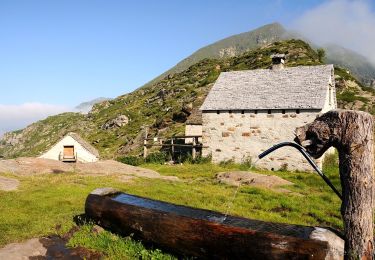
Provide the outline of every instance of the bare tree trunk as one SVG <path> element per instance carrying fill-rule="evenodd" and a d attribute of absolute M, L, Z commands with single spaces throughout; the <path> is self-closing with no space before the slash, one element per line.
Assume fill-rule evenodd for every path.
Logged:
<path fill-rule="evenodd" d="M 305 149 L 315 158 L 321 157 L 327 149 L 332 146 L 338 149 L 339 155 L 339 169 L 343 195 L 343 199 L 341 207 L 341 212 L 344 222 L 345 246 L 345 259 L 373 259 L 374 248 L 373 235 L 374 228 L 373 221 L 374 195 L 374 168 L 373 131 L 374 124 L 373 118 L 370 114 L 358 111 L 342 110 L 337 110 L 328 112 L 317 118 L 314 122 L 296 130 L 297 136 L 296 140 L 300 143 L 307 140 L 312 141 Z"/>

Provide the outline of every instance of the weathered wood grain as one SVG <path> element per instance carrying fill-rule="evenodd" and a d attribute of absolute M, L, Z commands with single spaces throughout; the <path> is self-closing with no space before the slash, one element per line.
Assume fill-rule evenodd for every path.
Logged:
<path fill-rule="evenodd" d="M 85 208 L 86 215 L 102 226 L 123 235 L 134 234 L 134 237 L 153 244 L 181 255 L 193 256 L 201 258 L 240 259 L 340 259 L 340 252 L 335 248 L 332 252 L 332 247 L 329 242 L 309 238 L 316 229 L 312 227 L 272 223 L 231 216 L 226 216 L 217 212 L 181 206 L 122 193 L 115 193 L 111 195 L 106 191 L 103 196 L 97 191 L 87 197 Z M 325 258 L 330 255 L 333 258 Z"/>
<path fill-rule="evenodd" d="M 373 218 L 374 198 L 374 153 L 373 146 L 374 130 L 373 132 L 374 123 L 372 115 L 361 111 L 341 110 L 334 110 L 326 113 L 319 117 L 312 123 L 296 129 L 296 141 L 302 144 L 305 143 L 307 152 L 315 158 L 319 158 L 331 146 L 335 147 L 338 151 L 339 155 L 339 168 L 343 200 L 341 208 L 341 213 L 344 221 L 345 243 L 345 259 L 373 259 L 374 251 L 374 238 L 373 234 L 374 230 Z"/>

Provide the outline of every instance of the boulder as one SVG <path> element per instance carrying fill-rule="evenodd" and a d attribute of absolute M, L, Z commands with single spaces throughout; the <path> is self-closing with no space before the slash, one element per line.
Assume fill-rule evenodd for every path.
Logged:
<path fill-rule="evenodd" d="M 125 115 L 119 115 L 119 116 L 113 119 L 108 120 L 101 128 L 104 130 L 106 130 L 114 128 L 119 128 L 124 126 L 128 124 L 129 122 L 129 118 Z"/>

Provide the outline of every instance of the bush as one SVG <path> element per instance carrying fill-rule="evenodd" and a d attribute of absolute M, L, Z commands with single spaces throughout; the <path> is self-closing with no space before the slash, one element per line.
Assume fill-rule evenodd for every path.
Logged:
<path fill-rule="evenodd" d="M 191 154 L 190 153 L 186 155 L 188 156 L 182 157 L 182 156 L 178 158 L 178 162 L 188 163 L 193 164 L 204 164 L 211 163 L 212 159 L 211 155 L 206 157 L 200 156 L 200 155 L 193 159 Z"/>
<path fill-rule="evenodd" d="M 251 156 L 246 156 L 248 157 L 243 157 L 240 165 L 240 169 L 243 170 L 248 170 L 252 168 L 253 168 L 252 160 Z"/>
<path fill-rule="evenodd" d="M 134 166 L 138 166 L 144 163 L 144 159 L 140 157 L 136 156 L 127 156 L 123 157 L 117 158 L 117 161 L 122 162 L 122 163 Z"/>
<path fill-rule="evenodd" d="M 337 167 L 339 162 L 338 161 L 338 155 L 336 151 L 335 153 L 329 154 L 324 157 L 323 166 L 324 169 L 332 167 Z"/>
<path fill-rule="evenodd" d="M 150 154 L 146 157 L 145 162 L 150 163 L 157 163 L 162 164 L 167 161 L 168 155 L 168 154 L 164 152 L 155 152 Z"/>

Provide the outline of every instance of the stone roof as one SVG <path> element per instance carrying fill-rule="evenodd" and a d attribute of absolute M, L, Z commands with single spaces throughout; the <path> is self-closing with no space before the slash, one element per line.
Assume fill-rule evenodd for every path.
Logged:
<path fill-rule="evenodd" d="M 80 136 L 78 134 L 71 132 L 66 135 L 71 137 L 81 145 L 82 145 L 82 147 L 98 158 L 99 158 L 99 153 L 97 149 L 95 148 L 90 144 L 86 141 Z"/>
<path fill-rule="evenodd" d="M 189 117 L 187 119 L 186 124 L 195 125 L 202 125 L 202 111 L 197 108 L 194 108 L 191 113 Z"/>
<path fill-rule="evenodd" d="M 327 93 L 327 88 L 331 78 L 333 84 L 334 80 L 333 74 L 334 70 L 333 65 L 320 65 L 316 66 L 310 66 L 288 67 L 279 70 L 265 69 L 226 72 L 222 72 L 209 93 L 200 109 L 203 110 L 231 110 L 264 109 L 322 109 L 324 105 Z"/>

